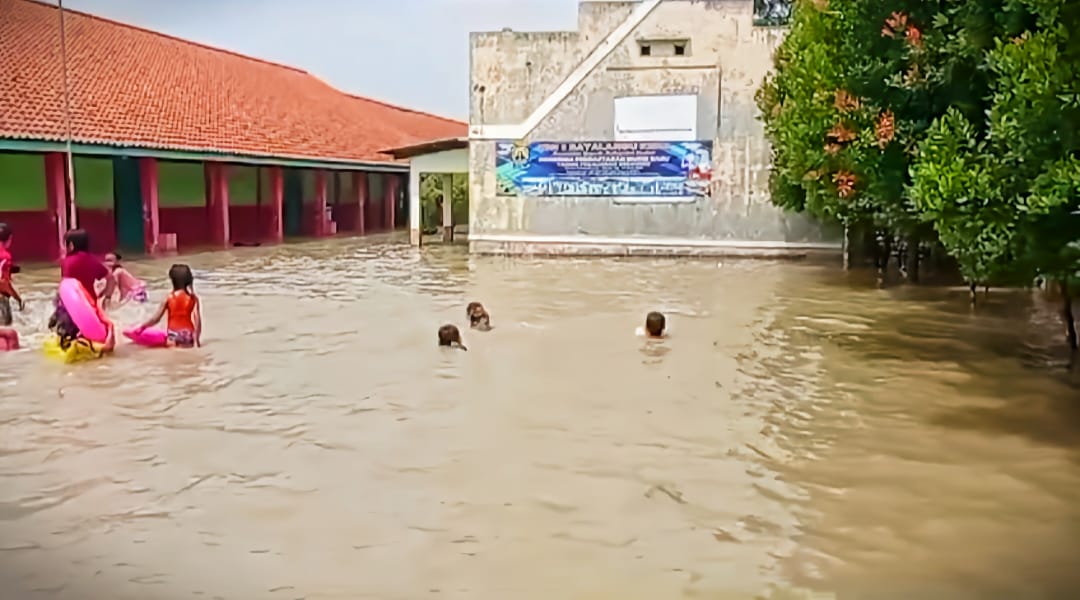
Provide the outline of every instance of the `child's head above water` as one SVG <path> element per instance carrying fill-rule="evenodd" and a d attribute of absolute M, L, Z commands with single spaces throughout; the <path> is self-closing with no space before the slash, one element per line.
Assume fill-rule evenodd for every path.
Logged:
<path fill-rule="evenodd" d="M 104 260 L 104 264 L 108 267 L 111 272 L 122 266 L 121 261 L 122 257 L 119 253 L 112 252 L 105 254 Z"/>
<path fill-rule="evenodd" d="M 74 229 L 66 233 L 64 238 L 66 249 L 69 254 L 80 252 L 89 252 L 89 248 L 90 242 L 88 233 L 83 229 Z"/>
<path fill-rule="evenodd" d="M 490 316 L 484 307 L 480 302 L 472 302 L 467 305 L 467 316 L 471 328 L 485 330 L 490 329 Z"/>
<path fill-rule="evenodd" d="M 193 274 L 189 266 L 185 264 L 174 264 L 170 269 L 168 275 L 173 287 L 174 291 L 182 290 L 193 294 Z"/>
<path fill-rule="evenodd" d="M 460 331 L 455 325 L 449 324 L 440 327 L 438 331 L 438 340 L 439 346 L 459 348 L 466 351 L 467 349 L 462 342 Z"/>
<path fill-rule="evenodd" d="M 662 313 L 655 311 L 647 313 L 645 325 L 645 331 L 648 337 L 659 338 L 664 336 L 666 325 L 666 318 Z"/>

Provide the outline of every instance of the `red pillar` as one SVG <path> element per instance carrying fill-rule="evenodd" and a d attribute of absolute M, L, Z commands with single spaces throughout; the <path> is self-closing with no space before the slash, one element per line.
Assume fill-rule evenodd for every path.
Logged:
<path fill-rule="evenodd" d="M 323 237 L 327 235 L 327 220 L 326 216 L 327 196 L 327 175 L 326 171 L 322 169 L 315 170 L 315 202 L 313 203 L 314 237 Z"/>
<path fill-rule="evenodd" d="M 385 203 L 386 208 L 385 213 L 386 221 L 385 225 L 388 231 L 395 231 L 395 218 L 396 204 L 399 187 L 399 178 L 394 175 L 388 175 L 384 177 L 386 182 L 385 191 L 386 198 Z"/>
<path fill-rule="evenodd" d="M 280 243 L 283 239 L 283 172 L 281 167 L 277 166 L 273 166 L 269 168 L 271 198 L 270 207 L 271 215 L 269 221 L 269 227 L 268 231 L 270 240 L 275 243 Z"/>
<path fill-rule="evenodd" d="M 67 186 L 66 177 L 66 154 L 54 152 L 45 154 L 45 170 L 48 217 L 52 224 L 52 230 L 56 232 L 56 237 L 49 242 L 51 259 L 58 260 L 63 257 L 65 250 L 63 240 L 68 228 Z"/>
<path fill-rule="evenodd" d="M 356 220 L 354 224 L 354 231 L 361 236 L 365 233 L 365 216 L 366 204 L 369 192 L 367 173 L 359 172 L 353 172 L 353 188 L 357 196 L 356 200 L 358 205 Z"/>
<path fill-rule="evenodd" d="M 230 246 L 229 205 L 229 196 L 227 167 L 224 163 L 208 162 L 205 166 L 210 181 L 209 190 L 209 196 L 207 200 L 207 212 L 211 243 L 218 246 L 226 247 Z"/>
<path fill-rule="evenodd" d="M 156 255 L 159 250 L 159 240 L 160 230 L 158 184 L 158 165 L 156 159 L 143 157 L 138 159 L 139 176 L 143 211 L 144 235 L 144 251 L 151 256 Z"/>

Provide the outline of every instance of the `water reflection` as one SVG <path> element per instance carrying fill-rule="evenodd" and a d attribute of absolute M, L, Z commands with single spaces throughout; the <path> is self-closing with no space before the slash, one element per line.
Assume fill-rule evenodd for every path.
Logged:
<path fill-rule="evenodd" d="M 1076 390 L 1060 377 L 1053 314 L 1021 293 L 992 293 L 986 309 L 971 315 L 961 293 L 931 289 L 877 290 L 849 283 L 835 269 L 784 263 L 471 259 L 456 248 L 411 249 L 376 237 L 189 256 L 206 308 L 206 348 L 191 353 L 121 348 L 114 359 L 71 367 L 47 362 L 34 350 L 0 357 L 0 553 L 5 594 L 20 598 L 618 598 L 1071 598 L 1080 585 L 1080 407 Z M 470 352 L 440 352 L 434 332 L 444 322 L 461 323 L 470 300 L 484 301 L 496 327 L 486 334 L 463 329 Z M 32 309 L 17 318 L 32 347 L 40 343 L 54 271 L 24 274 Z M 649 343 L 633 335 L 647 310 L 668 313 L 672 338 Z M 130 265 L 161 292 L 169 260 Z M 151 308 L 126 305 L 116 317 L 133 324 Z"/>

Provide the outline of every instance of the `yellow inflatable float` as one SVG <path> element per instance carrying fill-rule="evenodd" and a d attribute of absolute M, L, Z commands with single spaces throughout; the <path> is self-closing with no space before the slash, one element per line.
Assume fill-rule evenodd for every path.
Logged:
<path fill-rule="evenodd" d="M 54 335 L 47 338 L 44 343 L 43 349 L 46 356 L 68 363 L 75 363 L 104 357 L 103 344 L 97 344 L 83 338 L 76 339 L 70 343 L 66 349 L 61 347 L 59 337 Z"/>

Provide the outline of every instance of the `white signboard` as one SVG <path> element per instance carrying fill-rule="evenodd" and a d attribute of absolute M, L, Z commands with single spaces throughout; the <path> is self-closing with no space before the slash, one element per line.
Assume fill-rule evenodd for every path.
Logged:
<path fill-rule="evenodd" d="M 697 133 L 698 95 L 652 95 L 616 98 L 614 102 L 614 129 L 615 141 L 661 141 L 674 142 L 699 140 Z"/>

